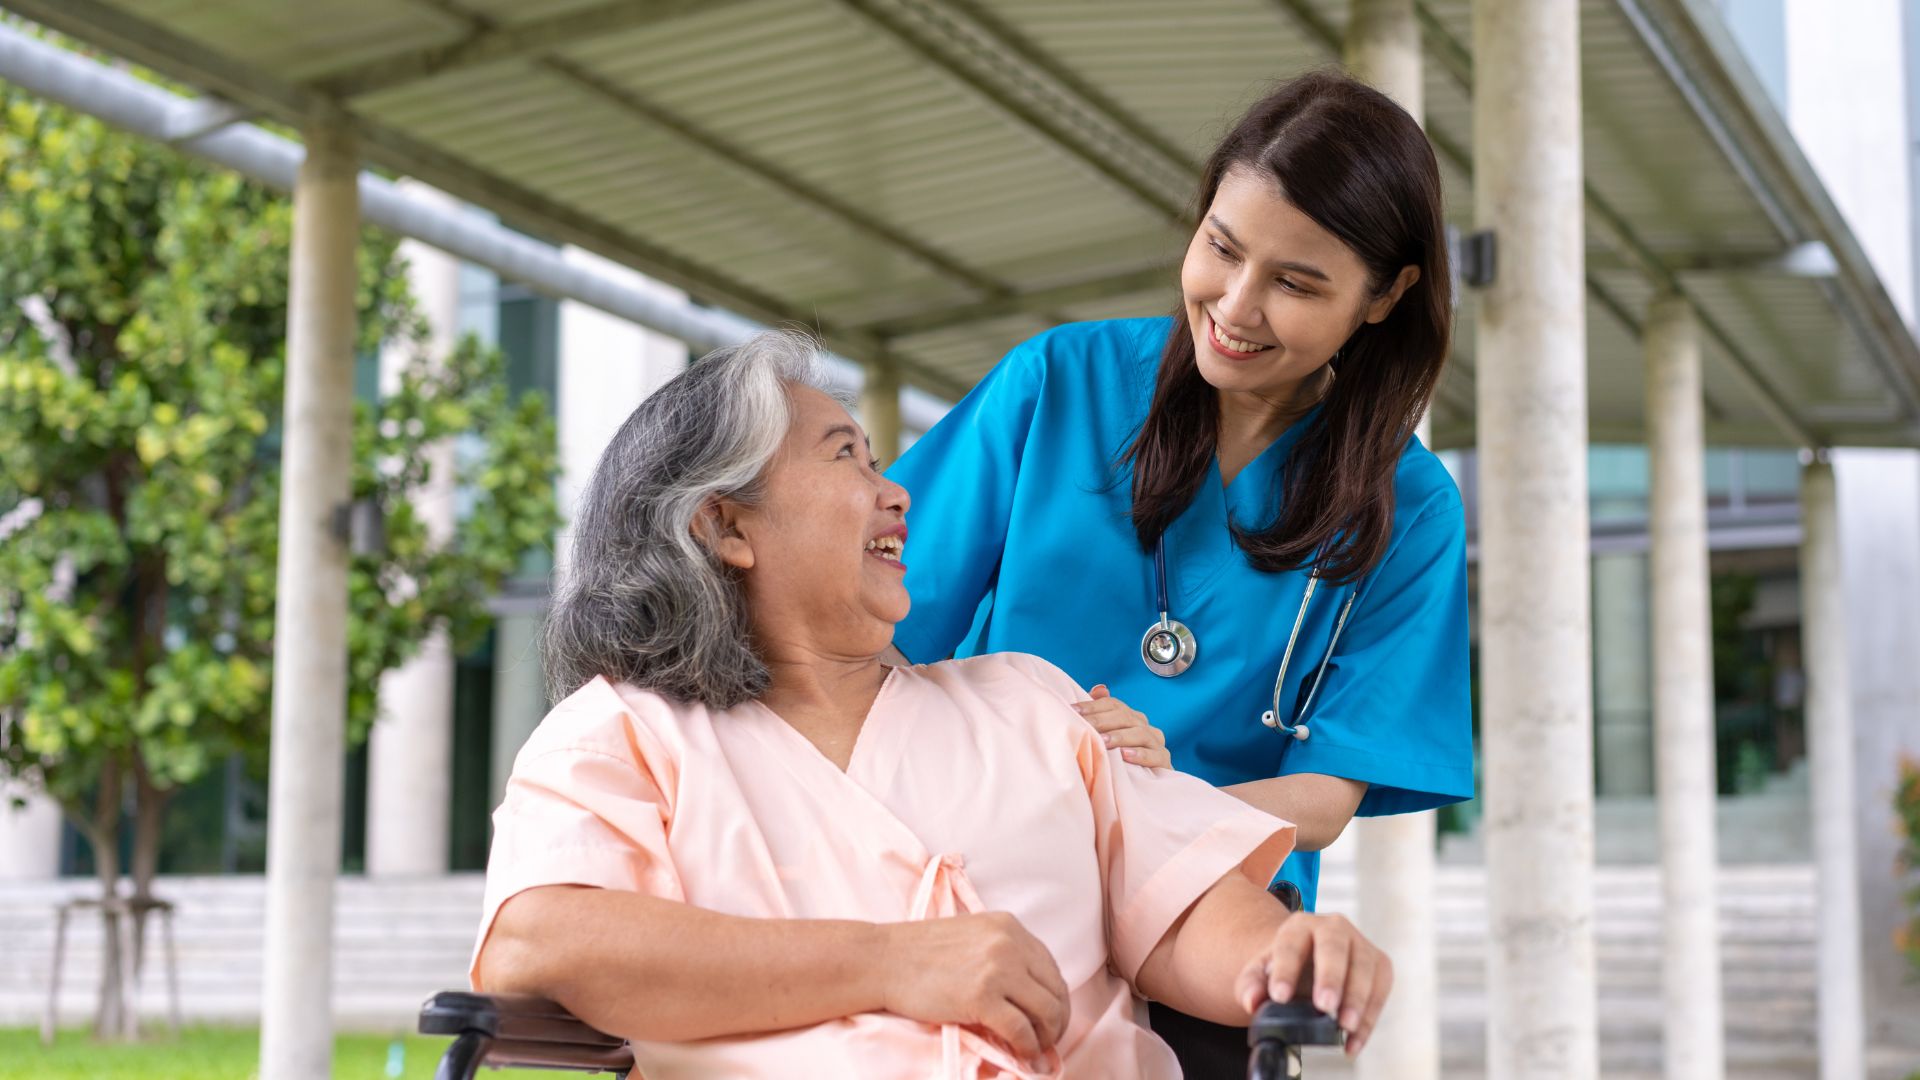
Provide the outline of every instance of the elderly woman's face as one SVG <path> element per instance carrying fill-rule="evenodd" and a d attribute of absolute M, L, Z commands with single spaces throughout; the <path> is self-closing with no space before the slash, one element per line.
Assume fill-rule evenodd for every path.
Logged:
<path fill-rule="evenodd" d="M 881 651 L 891 641 L 892 627 L 909 613 L 909 598 L 903 582 L 908 493 L 878 471 L 865 434 L 843 407 L 827 395 L 808 387 L 790 389 L 793 421 L 782 449 L 769 468 L 765 499 L 757 506 L 733 509 L 729 537 L 720 544 L 721 557 L 744 570 L 750 608 L 757 632 L 790 640 L 804 637 L 828 649 L 856 654 Z"/>

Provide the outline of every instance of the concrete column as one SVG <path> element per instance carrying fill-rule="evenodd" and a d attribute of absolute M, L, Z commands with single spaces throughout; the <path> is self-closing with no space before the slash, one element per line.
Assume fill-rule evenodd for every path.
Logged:
<path fill-rule="evenodd" d="M 53 880 L 59 875 L 62 810 L 53 799 L 33 788 L 15 781 L 0 781 L 0 883 Z M 17 808 L 12 804 L 16 797 L 24 804 Z"/>
<path fill-rule="evenodd" d="M 1824 1080 L 1865 1077 L 1858 871 L 1854 814 L 1854 740 L 1846 617 L 1844 608 L 1834 468 L 1823 451 L 1803 468 L 1801 492 L 1802 543 L 1801 547 L 1802 641 L 1807 681 L 1805 724 L 1807 730 L 1818 906 L 1818 986 L 1820 1077 Z"/>
<path fill-rule="evenodd" d="M 1644 331 L 1650 476 L 1650 545 L 1656 781 L 1661 846 L 1665 1073 L 1669 1080 L 1719 1080 L 1725 1073 L 1717 887 L 1715 731 L 1700 347 L 1693 313 L 1684 298 L 1664 294 L 1652 303 Z"/>
<path fill-rule="evenodd" d="M 355 139 L 339 114 L 323 107 L 315 111 L 305 133 L 307 152 L 296 181 L 291 259 L 278 564 L 271 753 L 265 948 L 260 1080 L 319 1080 L 330 1075 L 333 1031 L 331 1007 L 334 880 L 340 863 L 348 613 L 347 549 L 333 532 L 334 513 L 350 496 L 359 214 Z"/>
<path fill-rule="evenodd" d="M 1604 797 L 1645 797 L 1654 793 L 1653 712 L 1652 706 L 1648 556 L 1635 552 L 1595 555 L 1592 560 L 1595 683 L 1598 767 L 1598 793 Z"/>
<path fill-rule="evenodd" d="M 897 366 L 884 362 L 870 362 L 865 365 L 863 382 L 859 402 L 860 419 L 866 431 L 874 453 L 886 466 L 901 454 L 902 423 L 900 402 L 901 382 Z"/>
<path fill-rule="evenodd" d="M 1419 27 L 1415 14 L 1414 0 L 1351 0 L 1343 52 L 1344 64 L 1353 75 L 1389 96 L 1417 120 L 1424 121 L 1423 70 Z"/>
<path fill-rule="evenodd" d="M 1348 828 L 1354 839 L 1356 888 L 1355 924 L 1392 958 L 1395 979 L 1391 998 L 1365 1051 L 1355 1061 L 1355 1077 L 1383 1080 L 1418 1080 L 1440 1076 L 1435 854 L 1437 815 L 1431 812 L 1355 819 Z"/>
<path fill-rule="evenodd" d="M 490 806 L 498 807 L 504 798 L 504 788 L 518 752 L 547 711 L 547 697 L 537 645 L 541 616 L 533 611 L 502 614 L 495 623 L 493 696 L 494 712 L 492 737 Z"/>
<path fill-rule="evenodd" d="M 1598 1072 L 1594 904 L 1587 423 L 1579 14 L 1576 0 L 1474 0 L 1474 191 L 1478 224 L 1493 231 L 1499 248 L 1499 277 L 1479 294 L 1476 395 L 1481 503 L 1479 600 L 1486 853 L 1490 926 L 1488 1076 L 1494 1080 L 1527 1077 L 1591 1080 Z"/>
<path fill-rule="evenodd" d="M 1897 867 L 1901 835 L 1892 805 L 1902 759 L 1920 758 L 1920 453 L 1895 449 L 1844 449 L 1833 452 L 1847 634 L 1856 771 L 1853 781 L 1859 888 L 1861 957 L 1868 1044 L 1920 1051 L 1920 985 L 1912 977 L 1907 959 L 1887 945 L 1910 911 Z M 1827 734 L 1809 725 L 1810 738 L 1827 739 Z"/>
<path fill-rule="evenodd" d="M 660 385 L 685 369 L 689 352 L 682 342 L 577 302 L 563 301 L 559 311 L 557 422 L 560 466 L 558 503 L 567 522 L 575 519 L 577 500 L 610 440 L 638 404 Z M 582 249 L 567 248 L 564 258 L 620 278 L 628 286 L 683 300 L 685 295 L 616 263 Z M 556 542 L 556 583 L 570 560 L 571 530 L 565 523 Z"/>
<path fill-rule="evenodd" d="M 427 876 L 447 873 L 449 856 L 452 770 L 454 656 L 445 630 L 435 630 L 410 662 L 382 676 L 379 695 L 381 716 L 370 733 L 367 820 L 366 866 L 369 877 Z M 430 332 L 423 349 L 429 362 L 437 365 L 455 348 L 459 306 L 459 260 L 410 238 L 400 243 L 400 255 L 407 263 L 411 290 Z M 426 450 L 431 475 L 412 501 L 434 544 L 443 546 L 452 540 L 455 524 L 455 448 L 450 439 Z M 415 359 L 412 343 L 398 343 L 384 348 L 381 358 L 382 394 L 397 387 L 403 370 Z M 454 205 L 457 201 L 411 179 L 399 181 L 408 194 Z"/>
<path fill-rule="evenodd" d="M 1364 1054 L 1355 1061 L 1356 1076 L 1364 1080 L 1433 1080 L 1438 1077 L 1440 1058 L 1437 1000 L 1437 934 L 1434 917 L 1436 816 L 1430 813 L 1357 819 L 1348 826 L 1354 840 L 1357 893 L 1356 923 L 1393 958 L 1396 980 L 1392 998 Z M 1416 120 L 1423 120 L 1423 71 L 1419 29 L 1412 0 L 1352 0 L 1343 51 L 1349 72 L 1396 100 Z M 1423 416 L 1416 434 L 1425 443 L 1430 437 L 1430 419 Z"/>

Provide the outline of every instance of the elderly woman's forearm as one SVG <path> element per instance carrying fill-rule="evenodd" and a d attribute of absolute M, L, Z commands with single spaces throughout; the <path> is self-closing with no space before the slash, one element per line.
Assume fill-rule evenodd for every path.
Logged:
<path fill-rule="evenodd" d="M 744 919 L 638 893 L 552 885 L 521 893 L 504 904 L 479 958 L 480 983 L 488 991 L 538 994 L 555 1000 L 595 1027 L 629 1038 L 653 1041 L 682 1041 L 803 1026 L 883 1008 L 883 934 L 875 924 L 850 921 Z"/>
<path fill-rule="evenodd" d="M 1250 1015 L 1234 995 L 1235 980 L 1243 967 L 1269 940 L 1287 916 L 1287 910 L 1236 869 L 1211 886 L 1166 933 L 1141 967 L 1135 983 L 1144 995 L 1188 1014 L 1224 1024 L 1245 1025 Z"/>

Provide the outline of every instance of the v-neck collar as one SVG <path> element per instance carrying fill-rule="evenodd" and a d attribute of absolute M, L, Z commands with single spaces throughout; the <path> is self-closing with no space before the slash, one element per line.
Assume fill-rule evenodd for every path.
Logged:
<path fill-rule="evenodd" d="M 845 777 L 853 778 L 865 759 L 872 756 L 873 730 L 879 717 L 883 715 L 881 708 L 900 675 L 901 666 L 889 667 L 857 731 L 844 770 L 831 760 L 814 742 L 796 729 L 776 711 L 757 700 L 749 703 L 765 715 L 776 737 L 795 745 L 794 752 L 817 761 L 821 766 Z"/>
<path fill-rule="evenodd" d="M 1208 460 L 1208 475 L 1190 506 L 1168 526 L 1164 539 L 1167 545 L 1170 603 L 1175 612 L 1192 612 L 1199 606 L 1211 583 L 1240 556 L 1231 531 L 1235 525 L 1248 529 L 1265 528 L 1279 508 L 1275 479 L 1289 454 L 1322 409 L 1317 403 L 1241 469 L 1230 486 L 1222 481 L 1217 452 Z"/>
<path fill-rule="evenodd" d="M 1266 447 L 1243 466 L 1230 483 L 1225 483 L 1220 469 L 1217 449 L 1212 461 L 1211 486 L 1221 493 L 1224 509 L 1231 512 L 1232 520 L 1243 528 L 1256 529 L 1264 527 L 1276 506 L 1270 505 L 1277 498 L 1273 482 L 1291 452 L 1321 413 L 1325 403 L 1316 403 L 1292 423 Z"/>

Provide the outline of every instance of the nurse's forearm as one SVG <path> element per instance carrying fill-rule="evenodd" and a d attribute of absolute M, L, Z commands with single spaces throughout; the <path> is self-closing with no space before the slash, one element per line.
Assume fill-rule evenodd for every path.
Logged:
<path fill-rule="evenodd" d="M 1315 851 L 1325 848 L 1338 838 L 1351 819 L 1368 787 L 1366 783 L 1328 775 L 1303 773 L 1222 787 L 1224 791 L 1257 808 L 1296 824 L 1296 849 L 1304 851 Z"/>
<path fill-rule="evenodd" d="M 489 992 L 537 994 L 555 1000 L 597 1028 L 632 1039 L 678 1041 L 804 1026 L 884 1007 L 884 939 L 880 926 L 854 921 L 757 919 L 730 916 L 638 893 L 569 886 L 547 886 L 520 893 L 503 905 L 480 957 L 480 984 Z"/>

